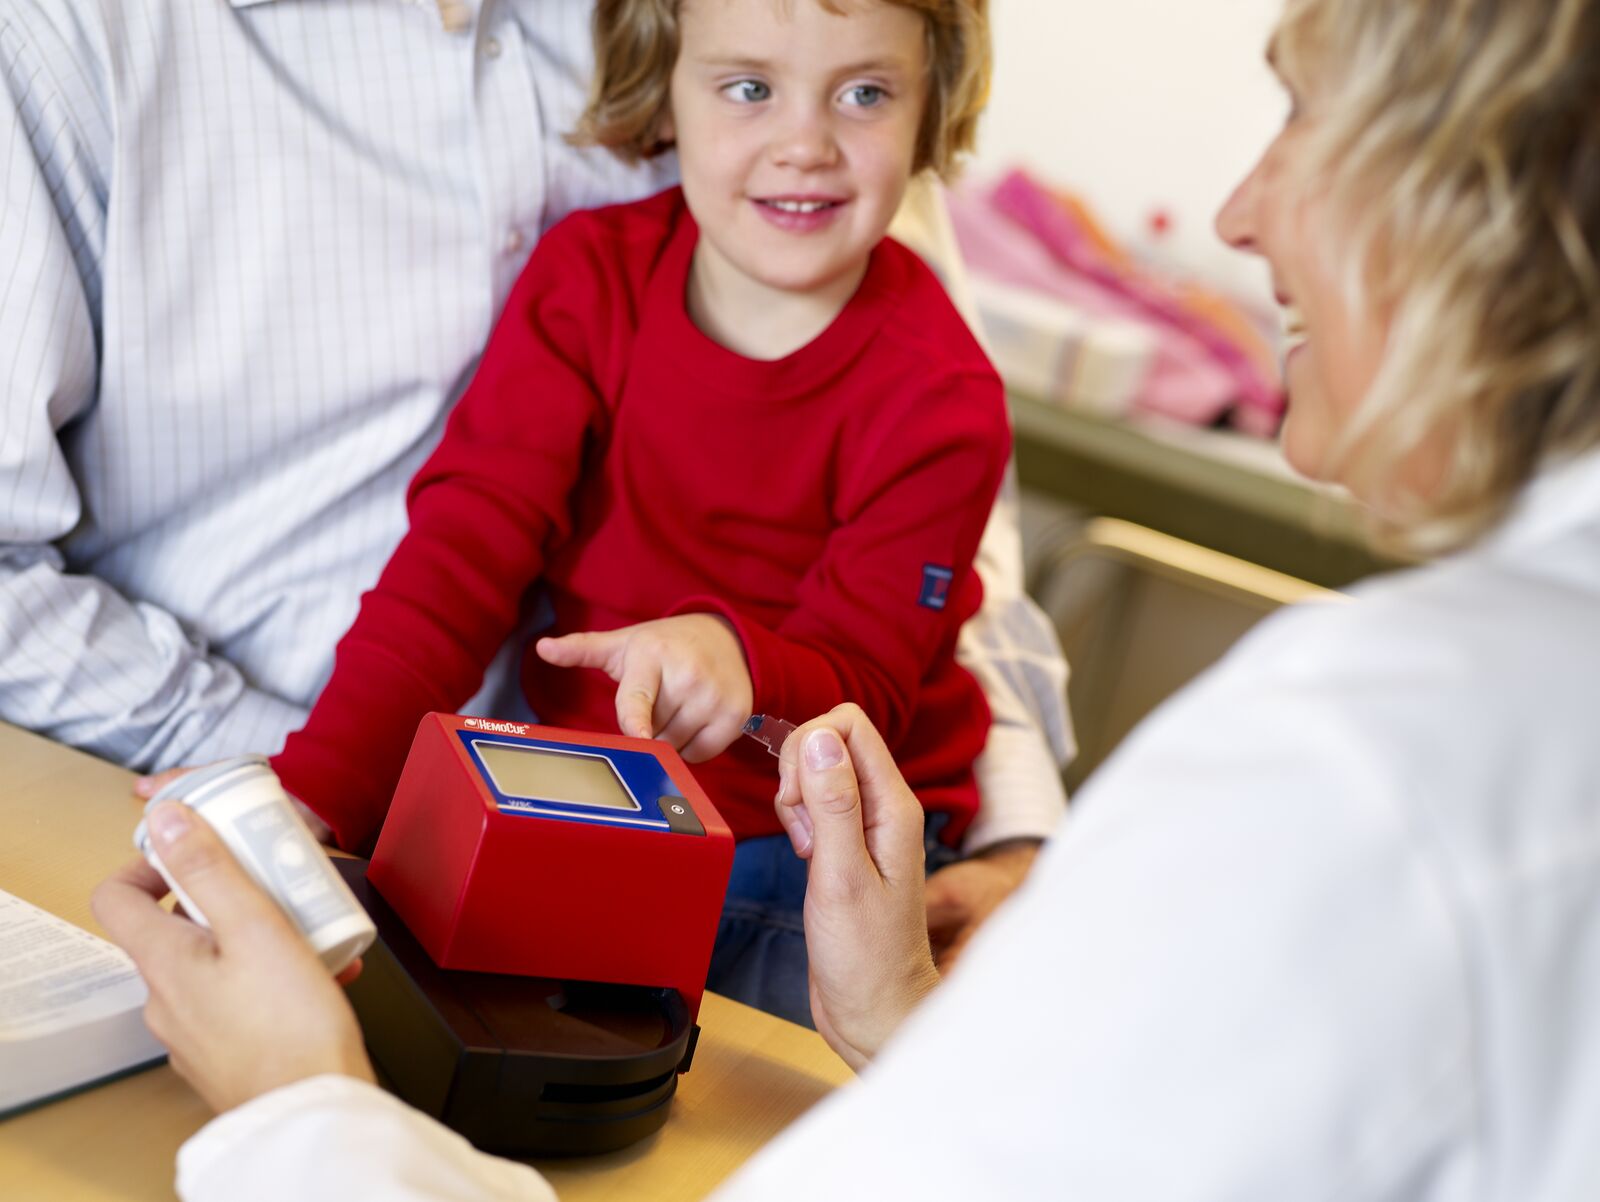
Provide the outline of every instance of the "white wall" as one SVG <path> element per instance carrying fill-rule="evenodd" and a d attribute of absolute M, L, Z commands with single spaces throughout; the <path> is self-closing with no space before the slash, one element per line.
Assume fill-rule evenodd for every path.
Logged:
<path fill-rule="evenodd" d="M 1212 231 L 1212 215 L 1280 124 L 1287 106 L 1262 57 L 1282 0 L 991 0 L 996 52 L 996 82 L 969 177 L 981 181 L 1012 165 L 1026 165 L 1084 197 L 1116 235 L 1138 246 L 1148 242 L 1147 219 L 1156 208 L 1170 211 L 1175 222 L 1165 244 L 1179 265 L 1267 303 L 1266 270 L 1222 246 Z"/>

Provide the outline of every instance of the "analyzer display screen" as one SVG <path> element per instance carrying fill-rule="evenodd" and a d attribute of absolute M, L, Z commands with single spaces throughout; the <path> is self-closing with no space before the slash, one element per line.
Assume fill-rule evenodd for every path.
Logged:
<path fill-rule="evenodd" d="M 636 811 L 641 808 L 623 784 L 609 760 L 602 756 L 477 741 L 475 747 L 499 792 L 510 798 L 545 801 L 616 810 Z"/>

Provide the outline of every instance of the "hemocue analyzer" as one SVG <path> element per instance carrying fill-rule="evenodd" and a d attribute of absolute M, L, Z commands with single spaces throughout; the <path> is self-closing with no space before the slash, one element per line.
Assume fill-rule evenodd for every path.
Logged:
<path fill-rule="evenodd" d="M 379 935 L 349 991 L 373 1060 L 393 1092 L 486 1149 L 521 1155 L 596 1153 L 624 1147 L 664 1124 L 679 1075 L 689 1070 L 698 1036 L 698 1015 L 733 855 L 732 834 L 671 746 L 659 742 L 435 713 L 422 719 L 370 864 L 339 860 L 338 868 L 374 921 Z"/>
<path fill-rule="evenodd" d="M 734 852 L 731 832 L 671 746 L 657 741 L 434 713 L 423 718 L 373 855 L 368 878 L 440 968 L 676 989 L 693 1016 L 697 1016 Z"/>

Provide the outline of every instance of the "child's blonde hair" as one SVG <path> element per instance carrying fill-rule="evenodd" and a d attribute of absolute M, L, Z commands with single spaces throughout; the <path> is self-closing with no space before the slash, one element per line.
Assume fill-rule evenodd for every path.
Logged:
<path fill-rule="evenodd" d="M 679 9 L 684 0 L 596 0 L 593 19 L 596 65 L 589 101 L 572 140 L 580 144 L 604 146 L 628 162 L 651 157 L 669 148 L 658 136 L 668 106 L 670 81 L 679 50 Z M 974 147 L 978 117 L 987 101 L 992 63 L 986 0 L 771 0 L 775 3 L 816 2 L 829 12 L 843 15 L 849 5 L 882 2 L 923 14 L 931 76 L 912 170 L 929 168 L 946 177 L 953 172 L 958 156 Z"/>

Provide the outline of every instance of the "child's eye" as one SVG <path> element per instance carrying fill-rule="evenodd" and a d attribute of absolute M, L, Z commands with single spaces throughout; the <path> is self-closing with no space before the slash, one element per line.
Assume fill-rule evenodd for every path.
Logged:
<path fill-rule="evenodd" d="M 736 80 L 724 86 L 722 92 L 737 103 L 758 103 L 770 99 L 771 91 L 770 86 L 761 81 L 752 79 Z"/>
<path fill-rule="evenodd" d="M 883 88 L 876 85 L 856 85 L 846 90 L 843 97 L 844 102 L 849 105 L 867 108 L 874 107 L 881 104 L 887 97 L 887 93 Z"/>

